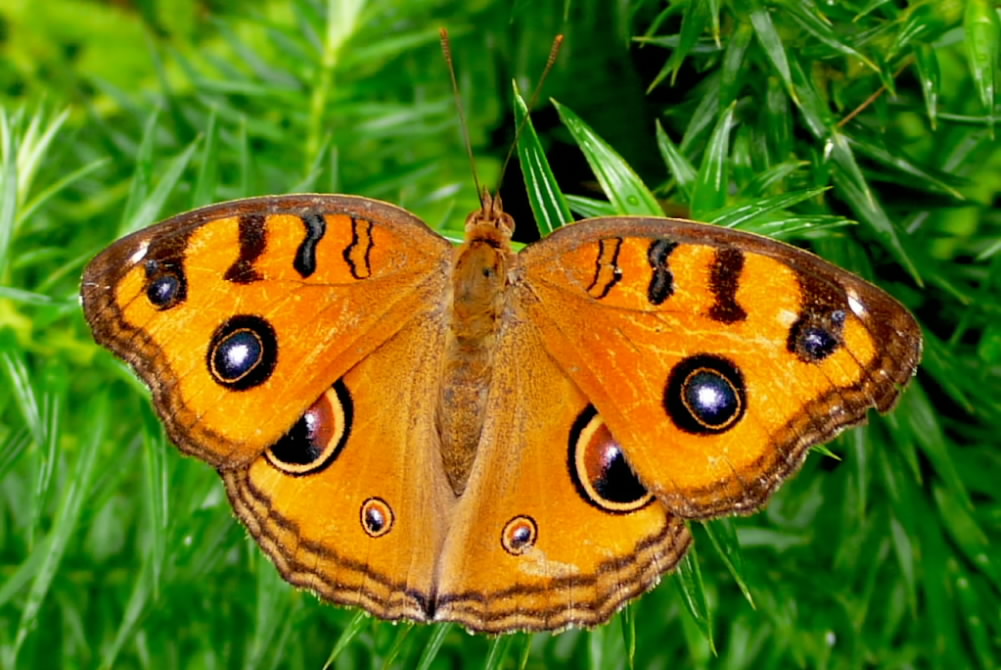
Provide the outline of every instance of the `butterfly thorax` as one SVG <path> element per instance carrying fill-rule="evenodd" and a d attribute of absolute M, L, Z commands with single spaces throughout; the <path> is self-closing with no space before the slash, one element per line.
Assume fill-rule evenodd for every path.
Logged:
<path fill-rule="evenodd" d="M 486 193 L 483 208 L 471 214 L 466 220 L 466 242 L 457 249 L 452 282 L 452 311 L 445 355 L 445 366 L 437 417 L 444 468 L 453 491 L 458 496 L 463 492 L 472 466 L 483 425 L 484 409 L 491 380 L 500 316 L 503 310 L 508 271 L 515 258 L 509 243 L 514 226 L 513 219 L 501 210 L 500 197 L 492 198 Z"/>

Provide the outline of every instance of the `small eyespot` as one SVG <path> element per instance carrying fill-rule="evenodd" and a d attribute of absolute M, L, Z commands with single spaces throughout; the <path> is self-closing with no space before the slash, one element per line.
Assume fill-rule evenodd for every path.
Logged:
<path fill-rule="evenodd" d="M 181 282 L 176 276 L 170 275 L 165 275 L 149 283 L 146 289 L 146 295 L 151 304 L 162 310 L 174 305 L 181 288 Z"/>
<path fill-rule="evenodd" d="M 517 556 L 525 553 L 535 545 L 538 537 L 538 527 L 532 516 L 520 515 L 514 517 L 505 524 L 501 536 L 501 544 L 505 551 L 512 555 Z"/>
<path fill-rule="evenodd" d="M 232 390 L 246 390 L 260 385 L 269 379 L 277 363 L 278 347 L 277 338 L 273 327 L 263 318 L 252 315 L 239 315 L 231 318 L 218 328 L 210 341 L 207 357 L 207 363 L 210 374 L 217 383 Z"/>
<path fill-rule="evenodd" d="M 334 462 L 349 438 L 353 415 L 353 409 L 350 395 L 343 381 L 339 380 L 318 399 L 282 437 L 265 452 L 265 456 L 270 464 L 278 470 L 294 476 L 303 476 L 321 471 Z"/>
<path fill-rule="evenodd" d="M 576 419 L 570 431 L 568 461 L 569 473 L 579 495 L 587 502 L 607 512 L 622 514 L 641 509 L 652 501 L 653 497 L 638 479 L 627 460 L 624 452 L 594 407 L 589 405 Z"/>
<path fill-rule="evenodd" d="M 816 327 L 802 329 L 799 338 L 799 347 L 808 357 L 814 361 L 822 360 L 828 357 L 837 349 L 839 342 L 837 338 L 830 332 L 822 328 Z"/>
<path fill-rule="evenodd" d="M 155 308 L 161 311 L 169 309 L 185 301 L 187 296 L 187 283 L 181 266 L 177 263 L 171 262 L 163 263 L 154 259 L 148 259 L 144 266 L 146 278 L 145 292 L 148 300 Z"/>
<path fill-rule="evenodd" d="M 384 499 L 373 497 L 366 500 L 362 505 L 360 511 L 361 526 L 370 537 L 376 538 L 381 537 L 390 532 L 395 521 L 395 516 L 391 507 Z"/>
<path fill-rule="evenodd" d="M 676 365 L 669 376 L 665 389 L 664 408 L 676 426 L 687 432 L 698 434 L 720 433 L 730 429 L 742 418 L 746 409 L 746 395 L 743 377 L 738 368 L 730 361 L 722 357 L 703 354 L 686 358 Z"/>
<path fill-rule="evenodd" d="M 787 349 L 805 363 L 819 363 L 833 354 L 842 344 L 842 335 L 847 318 L 847 312 L 843 309 L 825 309 L 812 308 L 802 313 L 795 323 L 790 328 L 787 345 Z"/>

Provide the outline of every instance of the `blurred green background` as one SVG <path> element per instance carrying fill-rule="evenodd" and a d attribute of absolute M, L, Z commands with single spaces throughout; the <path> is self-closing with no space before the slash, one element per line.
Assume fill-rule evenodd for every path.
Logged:
<path fill-rule="evenodd" d="M 734 668 L 997 668 L 1001 657 L 1001 223 L 1001 143 L 997 140 L 999 15 L 992 2 L 752 0 L 625 1 L 223 0 L 3 0 L 0 14 L 0 668 L 302 668 L 447 667 Z M 501 190 L 526 242 L 535 235 L 524 182 L 516 164 L 501 179 L 500 166 L 515 134 L 511 81 L 531 91 L 557 32 L 566 43 L 532 116 L 541 147 L 577 215 L 627 210 L 631 175 L 597 179 L 589 163 L 632 167 L 668 213 L 779 234 L 877 282 L 914 310 L 926 332 L 922 370 L 894 413 L 844 434 L 820 453 L 756 516 L 693 525 L 697 551 L 677 574 L 598 630 L 490 638 L 469 635 L 456 626 L 389 625 L 286 586 L 234 518 L 215 473 L 167 444 L 143 386 L 116 360 L 93 344 L 78 304 L 79 276 L 87 260 L 122 234 L 193 207 L 240 196 L 301 191 L 354 193 L 396 202 L 453 236 L 477 201 L 438 44 L 438 27 L 448 26 L 482 181 Z M 574 112 L 619 155 L 606 154 L 565 127 L 549 96 Z"/>

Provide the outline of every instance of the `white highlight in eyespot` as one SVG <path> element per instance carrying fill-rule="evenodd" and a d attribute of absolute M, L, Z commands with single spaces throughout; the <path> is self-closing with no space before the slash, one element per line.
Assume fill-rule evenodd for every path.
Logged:
<path fill-rule="evenodd" d="M 251 351 L 249 346 L 245 344 L 238 344 L 229 348 L 226 353 L 227 364 L 235 368 L 243 368 L 251 358 Z"/>
<path fill-rule="evenodd" d="M 866 312 L 864 305 L 859 300 L 857 294 L 852 291 L 847 291 L 847 299 L 849 307 L 854 315 L 860 318 L 864 316 Z"/>
<path fill-rule="evenodd" d="M 144 240 L 139 246 L 135 252 L 131 255 L 129 260 L 131 264 L 137 264 L 142 261 L 145 257 L 147 253 L 149 244 L 149 240 Z"/>
<path fill-rule="evenodd" d="M 698 391 L 699 407 L 717 408 L 726 401 L 725 400 L 722 393 L 716 388 L 706 386 L 699 389 Z"/>

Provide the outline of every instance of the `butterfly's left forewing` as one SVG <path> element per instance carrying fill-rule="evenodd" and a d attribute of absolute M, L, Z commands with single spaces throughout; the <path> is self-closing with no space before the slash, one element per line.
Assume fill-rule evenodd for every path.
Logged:
<path fill-rule="evenodd" d="M 151 389 L 156 407 L 174 444 L 218 467 L 248 463 L 273 444 L 338 377 L 395 333 L 406 321 L 399 316 L 441 311 L 451 246 L 410 213 L 389 204 L 350 196 L 297 195 L 254 198 L 207 207 L 183 214 L 118 241 L 87 265 L 82 286 L 84 312 L 97 340 L 130 363 Z"/>
<path fill-rule="evenodd" d="M 610 218 L 579 222 L 522 251 L 516 285 L 516 308 L 541 331 L 546 349 L 602 415 L 643 482 L 678 515 L 699 518 L 751 510 L 762 504 L 782 480 L 800 467 L 808 446 L 831 439 L 843 428 L 863 421 L 870 406 L 885 412 L 914 373 L 921 351 L 921 332 L 908 311 L 883 291 L 809 253 L 763 237 L 690 222 L 664 219 Z"/>

